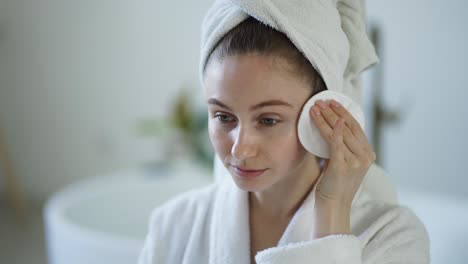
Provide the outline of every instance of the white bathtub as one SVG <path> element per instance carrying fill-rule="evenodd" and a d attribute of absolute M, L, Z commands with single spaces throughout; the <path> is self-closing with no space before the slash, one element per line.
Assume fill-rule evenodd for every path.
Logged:
<path fill-rule="evenodd" d="M 50 264 L 101 264 L 105 263 L 120 264 L 136 263 L 147 229 L 148 219 L 151 209 L 177 193 L 193 188 L 209 184 L 212 179 L 209 171 L 194 168 L 190 163 L 182 162 L 175 168 L 157 173 L 142 169 L 134 169 L 112 175 L 99 177 L 75 184 L 54 195 L 48 202 L 45 211 L 46 234 Z M 407 190 L 399 190 L 400 202 L 409 206 L 418 214 L 425 224 L 431 237 L 431 263 L 448 263 L 452 264 L 467 263 L 468 252 L 465 240 L 468 235 L 468 206 L 466 202 L 452 198 Z"/>
<path fill-rule="evenodd" d="M 97 177 L 72 185 L 57 193 L 47 202 L 44 213 L 49 264 L 125 264 L 136 263 L 147 230 L 148 220 L 151 209 L 178 193 L 191 189 L 208 185 L 212 180 L 212 173 L 205 169 L 195 167 L 187 162 L 180 162 L 166 169 L 161 168 L 157 170 L 151 169 L 137 168 L 114 174 Z"/>

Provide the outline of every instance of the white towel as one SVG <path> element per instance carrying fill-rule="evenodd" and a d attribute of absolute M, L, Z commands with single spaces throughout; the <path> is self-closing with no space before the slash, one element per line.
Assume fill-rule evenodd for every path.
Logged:
<path fill-rule="evenodd" d="M 228 32 L 247 18 L 251 16 L 285 34 L 306 57 L 323 78 L 329 90 L 341 92 L 349 96 L 357 102 L 361 103 L 361 90 L 359 76 L 361 72 L 378 61 L 373 45 L 369 40 L 366 33 L 365 13 L 363 0 L 270 0 L 266 1 L 252 0 L 217 0 L 208 11 L 202 23 L 202 33 L 200 63 L 200 78 L 203 86 L 203 73 L 208 57 L 220 39 Z"/>

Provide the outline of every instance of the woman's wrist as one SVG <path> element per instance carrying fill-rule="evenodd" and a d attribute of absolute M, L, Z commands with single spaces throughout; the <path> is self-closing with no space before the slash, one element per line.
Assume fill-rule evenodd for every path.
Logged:
<path fill-rule="evenodd" d="M 350 214 L 351 206 L 346 203 L 344 203 L 334 200 L 328 200 L 320 197 L 316 197 L 314 212 L 315 218 L 313 237 L 315 239 L 331 235 L 346 234 L 350 234 Z"/>

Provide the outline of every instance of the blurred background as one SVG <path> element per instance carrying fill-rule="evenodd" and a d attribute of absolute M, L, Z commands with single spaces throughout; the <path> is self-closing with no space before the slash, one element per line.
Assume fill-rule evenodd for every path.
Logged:
<path fill-rule="evenodd" d="M 212 152 L 206 134 L 205 108 L 198 76 L 198 64 L 201 21 L 212 0 L 172 1 L 122 0 L 114 1 L 2 0 L 0 4 L 0 195 L 0 263 L 75 263 L 63 260 L 76 254 L 71 246 L 89 246 L 99 254 L 112 254 L 111 244 L 132 258 L 146 231 L 148 210 L 174 193 L 206 184 L 212 180 Z M 383 167 L 401 194 L 402 203 L 410 205 L 428 227 L 432 239 L 433 263 L 460 263 L 468 257 L 461 249 L 462 238 L 468 236 L 468 175 L 464 169 L 468 159 L 467 120 L 468 46 L 467 19 L 468 2 L 461 0 L 439 1 L 393 1 L 375 0 L 366 2 L 369 30 L 382 62 L 364 74 L 363 102 L 368 122 L 366 131 L 378 153 L 378 164 Z M 75 221 L 85 224 L 70 231 L 56 231 L 55 227 L 65 228 Z M 71 237 L 79 237 L 81 241 L 67 241 Z M 77 263 L 95 263 L 82 260 Z"/>

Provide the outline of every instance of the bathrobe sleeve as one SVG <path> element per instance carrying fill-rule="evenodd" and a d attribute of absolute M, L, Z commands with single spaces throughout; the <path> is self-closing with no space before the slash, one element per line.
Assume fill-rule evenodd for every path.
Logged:
<path fill-rule="evenodd" d="M 308 263 L 329 264 L 359 264 L 363 263 L 368 264 L 424 264 L 429 263 L 429 241 L 427 233 L 423 225 L 415 215 L 408 209 L 404 207 L 398 207 L 381 216 L 377 221 L 373 222 L 363 235 L 358 237 L 354 235 L 332 235 L 314 240 L 297 243 L 288 244 L 284 246 L 271 248 L 260 252 L 256 255 L 256 262 L 259 264 L 304 264 Z"/>

